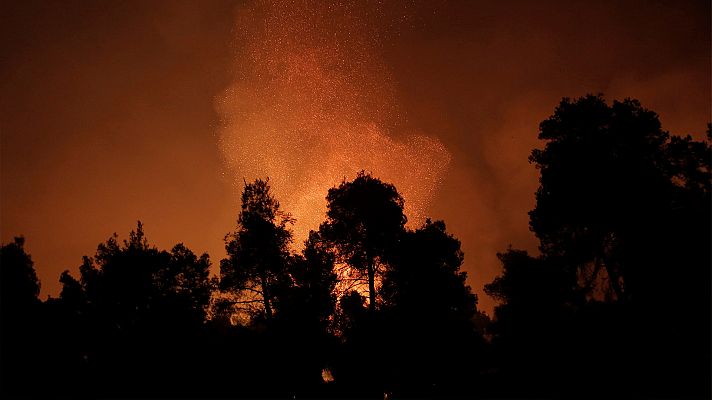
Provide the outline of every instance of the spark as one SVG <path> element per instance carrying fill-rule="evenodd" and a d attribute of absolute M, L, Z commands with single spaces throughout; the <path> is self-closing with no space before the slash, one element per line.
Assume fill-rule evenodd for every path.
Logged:
<path fill-rule="evenodd" d="M 398 24 L 407 18 L 391 21 L 382 2 L 345 1 L 334 3 L 287 1 L 256 1 L 239 9 L 237 14 L 235 71 L 232 84 L 215 102 L 223 123 L 219 129 L 220 147 L 226 168 L 240 188 L 244 179 L 269 178 L 272 187 L 283 208 L 295 218 L 294 235 L 298 246 L 325 218 L 327 190 L 364 170 L 383 180 L 394 184 L 405 200 L 405 212 L 411 225 L 421 223 L 426 216 L 428 207 L 450 161 L 450 154 L 438 139 L 421 133 L 404 131 L 395 83 L 381 55 L 385 38 L 396 33 Z"/>

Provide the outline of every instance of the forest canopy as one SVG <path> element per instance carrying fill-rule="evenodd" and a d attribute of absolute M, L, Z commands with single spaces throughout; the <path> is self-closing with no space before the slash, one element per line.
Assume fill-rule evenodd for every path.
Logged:
<path fill-rule="evenodd" d="M 564 98 L 538 129 L 543 148 L 533 150 L 529 160 L 540 173 L 535 206 L 530 212 L 530 228 L 540 243 L 538 254 L 509 247 L 498 255 L 503 270 L 492 282 L 477 282 L 499 303 L 491 317 L 481 312 L 462 266 L 465 254 L 444 221 L 427 219 L 421 226 L 407 227 L 403 198 L 396 187 L 363 170 L 327 191 L 324 221 L 301 246 L 294 246 L 293 219 L 273 194 L 268 178 L 245 182 L 234 230 L 224 237 L 227 257 L 215 263 L 217 275 L 211 275 L 212 260 L 179 243 L 167 250 L 151 245 L 140 221 L 124 241 L 116 234 L 99 244 L 94 255 L 84 257 L 75 276 L 69 270 L 60 275 L 60 296 L 41 301 L 35 266 L 20 237 L 0 247 L 1 397 L 248 397 L 290 398 L 309 397 L 409 398 L 418 397 L 710 397 L 710 347 L 712 136 L 709 126 L 705 139 L 673 135 L 663 129 L 657 114 L 631 99 L 609 103 L 599 94 L 574 99 Z"/>

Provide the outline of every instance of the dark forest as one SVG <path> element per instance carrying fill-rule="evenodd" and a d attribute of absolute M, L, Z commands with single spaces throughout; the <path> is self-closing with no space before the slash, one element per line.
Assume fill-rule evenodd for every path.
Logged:
<path fill-rule="evenodd" d="M 358 171 L 324 194 L 328 207 L 322 223 L 302 245 L 295 242 L 291 228 L 295 220 L 271 192 L 269 177 L 244 183 L 235 229 L 224 237 L 227 258 L 216 260 L 195 253 L 180 242 L 168 250 L 151 245 L 141 221 L 125 240 L 115 233 L 81 261 L 78 277 L 65 270 L 58 278 L 62 288 L 59 297 L 39 298 L 40 284 L 23 236 L 2 245 L 0 270 L 1 398 L 660 398 L 711 398 L 711 183 L 712 135 L 709 126 L 704 139 L 672 135 L 662 128 L 657 114 L 632 99 L 607 103 L 600 94 L 574 99 L 564 98 L 539 128 L 540 147 L 532 151 L 529 160 L 539 171 L 539 185 L 528 225 L 540 243 L 538 255 L 512 247 L 500 249 L 501 273 L 492 282 L 478 282 L 498 303 L 492 316 L 478 310 L 478 297 L 467 283 L 460 240 L 447 231 L 446 221 L 428 219 L 421 227 L 408 228 L 403 198 L 395 186 L 366 171 Z"/>

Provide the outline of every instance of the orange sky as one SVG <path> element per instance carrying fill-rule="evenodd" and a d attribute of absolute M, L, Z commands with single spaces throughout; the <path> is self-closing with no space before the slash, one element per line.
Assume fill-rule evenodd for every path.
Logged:
<path fill-rule="evenodd" d="M 195 252 L 209 251 L 215 264 L 224 254 L 222 238 L 235 224 L 241 178 L 269 174 L 284 202 L 306 225 L 318 223 L 318 187 L 364 167 L 402 187 L 413 220 L 426 215 L 445 220 L 449 230 L 462 240 L 466 267 L 483 309 L 490 312 L 493 304 L 481 290 L 499 271 L 495 253 L 510 245 L 534 250 L 536 245 L 527 225 L 537 183 L 537 171 L 526 162 L 529 153 L 537 144 L 537 124 L 549 115 L 561 97 L 603 92 L 609 98 L 635 97 L 660 114 L 663 126 L 674 133 L 702 133 L 710 117 L 710 5 L 708 1 L 481 2 L 412 1 L 382 5 L 340 1 L 331 10 L 323 1 L 286 8 L 281 2 L 205 1 L 129 1 L 3 2 L 0 6 L 0 135 L 0 230 L 2 242 L 23 233 L 42 282 L 42 296 L 59 294 L 58 274 L 66 268 L 76 272 L 83 254 L 92 255 L 98 243 L 117 231 L 123 238 L 140 218 L 152 243 L 165 248 L 183 240 Z"/>

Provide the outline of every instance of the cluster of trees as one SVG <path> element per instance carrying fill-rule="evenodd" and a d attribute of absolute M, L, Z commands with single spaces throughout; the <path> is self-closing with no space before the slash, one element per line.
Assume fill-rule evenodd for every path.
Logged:
<path fill-rule="evenodd" d="M 599 95 L 563 101 L 539 130 L 546 147 L 534 151 L 530 159 L 542 172 L 535 210 L 530 211 L 531 228 L 541 242 L 539 256 L 511 248 L 499 255 L 503 272 L 484 289 L 500 302 L 492 319 L 477 310 L 477 298 L 466 283 L 460 242 L 447 231 L 444 221 L 427 221 L 417 229 L 407 229 L 402 200 L 395 187 L 363 172 L 328 191 L 326 219 L 295 253 L 289 214 L 283 210 L 264 179 L 245 184 L 236 230 L 225 237 L 227 257 L 219 262 L 219 276 L 212 276 L 208 254 L 199 256 L 180 243 L 168 251 L 149 245 L 141 224 L 121 243 L 116 235 L 99 245 L 94 257 L 84 257 L 77 279 L 66 271 L 60 276 L 60 297 L 39 301 L 39 283 L 22 237 L 0 248 L 1 387 L 3 397 L 360 397 L 433 397 L 456 396 L 512 397 L 710 396 L 710 281 L 711 133 L 704 142 L 663 132 L 656 115 L 632 99 L 608 105 Z"/>
<path fill-rule="evenodd" d="M 98 246 L 95 257 L 84 257 L 78 280 L 66 270 L 60 277 L 62 288 L 59 298 L 38 301 L 39 283 L 21 238 L 2 247 L 2 285 L 23 284 L 3 293 L 2 303 L 17 313 L 3 316 L 3 390 L 10 394 L 83 396 L 164 396 L 269 397 L 407 394 L 452 391 L 468 384 L 457 360 L 469 351 L 474 359 L 481 338 L 474 324 L 477 300 L 460 269 L 463 259 L 459 241 L 447 232 L 444 223 L 428 221 L 416 230 L 406 229 L 402 198 L 393 186 L 362 172 L 353 180 L 329 190 L 327 218 L 318 231 L 311 232 L 300 253 L 292 252 L 291 217 L 283 212 L 265 179 L 245 184 L 236 231 L 225 236 L 228 257 L 220 261 L 219 276 L 211 276 L 209 255 L 198 256 L 180 243 L 167 252 L 149 245 L 141 223 L 122 243 L 116 235 Z"/>
<path fill-rule="evenodd" d="M 608 105 L 601 96 L 588 96 L 575 100 L 563 99 L 552 116 L 540 124 L 539 138 L 545 141 L 545 148 L 533 151 L 529 160 L 541 171 L 535 209 L 530 211 L 530 228 L 540 241 L 540 255 L 532 256 L 521 250 L 510 249 L 499 255 L 504 273 L 485 287 L 485 292 L 499 300 L 492 326 L 501 369 L 508 379 L 521 382 L 524 392 L 540 394 L 567 391 L 584 392 L 594 397 L 710 397 L 712 352 L 711 347 L 711 230 L 712 136 L 709 125 L 705 141 L 696 141 L 691 137 L 672 136 L 662 129 L 657 115 L 630 99 Z"/>

